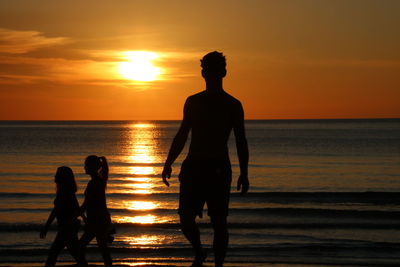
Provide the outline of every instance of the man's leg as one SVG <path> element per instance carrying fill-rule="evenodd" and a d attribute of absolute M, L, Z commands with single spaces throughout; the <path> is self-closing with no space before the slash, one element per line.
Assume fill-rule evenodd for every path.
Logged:
<path fill-rule="evenodd" d="M 215 261 L 215 266 L 218 267 L 223 266 L 229 240 L 229 235 L 227 227 L 227 217 L 223 215 L 212 215 L 214 216 L 209 216 L 211 217 L 211 221 L 214 231 L 214 237 L 213 246 Z"/>
<path fill-rule="evenodd" d="M 197 215 L 193 213 L 191 214 L 180 214 L 180 216 L 181 228 L 184 235 L 193 247 L 195 254 L 195 259 L 192 266 L 202 266 L 202 262 L 204 262 L 206 256 L 202 248 L 200 237 L 200 233 L 197 225 L 195 221 L 196 216 Z"/>

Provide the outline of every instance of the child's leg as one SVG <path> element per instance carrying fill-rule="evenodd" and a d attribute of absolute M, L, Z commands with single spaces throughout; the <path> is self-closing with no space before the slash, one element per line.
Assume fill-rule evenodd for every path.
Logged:
<path fill-rule="evenodd" d="M 62 249 L 65 247 L 66 243 L 65 234 L 60 232 L 58 232 L 54 241 L 51 246 L 47 260 L 45 264 L 46 267 L 48 267 L 55 266 L 57 258 Z"/>
<path fill-rule="evenodd" d="M 100 251 L 103 257 L 104 262 L 105 266 L 112 266 L 112 260 L 108 247 L 107 243 L 107 239 L 108 235 L 105 233 L 101 233 L 103 234 L 97 234 L 96 237 L 97 243 Z"/>
<path fill-rule="evenodd" d="M 71 234 L 70 238 L 66 244 L 67 247 L 70 253 L 74 258 L 79 265 L 79 266 L 83 265 L 87 265 L 87 263 L 83 253 L 81 253 L 80 249 L 81 249 L 79 241 L 77 232 L 73 231 L 75 232 L 71 232 Z"/>
<path fill-rule="evenodd" d="M 78 254 L 79 262 L 80 260 L 83 264 L 87 264 L 87 262 L 85 258 L 86 252 L 86 247 L 95 236 L 96 235 L 92 232 L 87 232 L 85 231 L 81 237 L 79 241 L 79 250 Z"/>

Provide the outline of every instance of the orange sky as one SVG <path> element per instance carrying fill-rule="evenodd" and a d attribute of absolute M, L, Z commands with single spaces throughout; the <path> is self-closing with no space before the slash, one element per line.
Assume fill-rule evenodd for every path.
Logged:
<path fill-rule="evenodd" d="M 228 73 L 224 83 L 224 89 L 242 101 L 248 119 L 339 118 L 359 118 L 400 117 L 400 1 L 339 0 L 335 1 L 312 0 L 248 1 L 127 1 L 65 1 L 5 0 L 0 2 L 0 120 L 24 119 L 53 120 L 117 120 L 180 119 L 185 98 L 203 89 L 204 83 L 200 75 L 199 59 L 207 52 L 217 50 L 227 55 Z M 151 63 L 162 71 L 157 80 L 149 82 L 138 82 L 122 76 L 119 65 L 128 60 L 123 56 L 125 51 L 150 51 L 160 56 Z"/>

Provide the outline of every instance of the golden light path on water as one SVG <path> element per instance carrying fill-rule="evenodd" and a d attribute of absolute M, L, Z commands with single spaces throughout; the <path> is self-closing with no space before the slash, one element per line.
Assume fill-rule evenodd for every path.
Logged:
<path fill-rule="evenodd" d="M 156 172 L 155 168 L 151 165 L 156 162 L 155 152 L 156 146 L 154 138 L 155 125 L 148 123 L 137 123 L 129 126 L 129 138 L 128 142 L 129 146 L 128 151 L 128 161 L 134 165 L 127 167 L 129 175 L 134 176 L 125 178 L 126 182 L 123 186 L 126 188 L 125 193 L 142 194 L 149 194 L 153 193 L 154 181 L 150 176 L 154 176 Z M 147 200 L 124 200 L 120 205 L 122 208 L 133 211 L 148 211 L 149 214 L 133 216 L 117 216 L 112 219 L 115 221 L 121 223 L 133 223 L 146 224 L 160 223 L 164 222 L 150 212 L 161 205 L 155 201 Z M 151 241 L 146 241 L 147 236 L 141 236 L 141 240 L 143 244 Z"/>
<path fill-rule="evenodd" d="M 133 188 L 145 193 L 150 194 L 152 185 L 151 178 L 145 176 L 154 175 L 156 170 L 150 165 L 156 161 L 155 156 L 155 143 L 153 137 L 152 131 L 155 126 L 149 123 L 138 123 L 130 126 L 130 154 L 128 157 L 129 163 L 139 164 L 139 166 L 132 166 L 128 168 L 128 172 L 134 176 L 140 175 L 144 177 L 136 178 L 131 178 L 131 180 L 138 183 L 132 184 Z"/>
<path fill-rule="evenodd" d="M 145 235 L 134 236 L 130 236 L 125 238 L 125 242 L 132 246 L 140 246 L 147 245 L 158 244 L 159 242 L 159 237 L 158 235 L 154 235 L 144 234 Z"/>
<path fill-rule="evenodd" d="M 125 208 L 129 210 L 152 210 L 156 208 L 157 206 L 154 202 L 150 201 L 125 201 L 124 204 Z"/>

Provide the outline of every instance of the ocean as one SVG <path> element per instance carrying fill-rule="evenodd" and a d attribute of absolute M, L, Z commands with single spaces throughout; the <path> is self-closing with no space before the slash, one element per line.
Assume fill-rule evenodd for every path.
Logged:
<path fill-rule="evenodd" d="M 229 146 L 233 172 L 229 221 L 230 243 L 226 261 L 229 266 L 400 266 L 400 119 L 365 119 L 361 120 L 279 120 L 245 121 L 250 154 L 249 170 L 250 188 L 248 195 L 242 196 L 235 190 L 239 170 L 233 134 L 230 139 Z M 111 251 L 115 263 L 131 266 L 189 266 L 192 256 L 190 247 L 180 231 L 177 212 L 179 183 L 177 177 L 182 162 L 187 152 L 188 145 L 174 164 L 170 188 L 162 183 L 160 174 L 173 138 L 179 126 L 180 121 L 0 121 L 0 266 L 42 266 L 56 231 L 55 223 L 45 240 L 39 239 L 39 232 L 51 211 L 55 194 L 54 174 L 58 166 L 68 166 L 73 169 L 78 183 L 78 200 L 82 202 L 82 195 L 89 178 L 84 172 L 83 163 L 86 156 L 93 154 L 108 157 L 110 168 L 110 176 L 107 191 L 107 201 L 117 232 Z M 212 233 L 208 217 L 199 220 L 203 244 L 209 251 L 207 266 L 212 266 Z M 100 264 L 102 260 L 93 241 L 88 250 L 88 260 Z M 65 250 L 59 257 L 60 264 L 72 264 L 72 259 Z"/>

